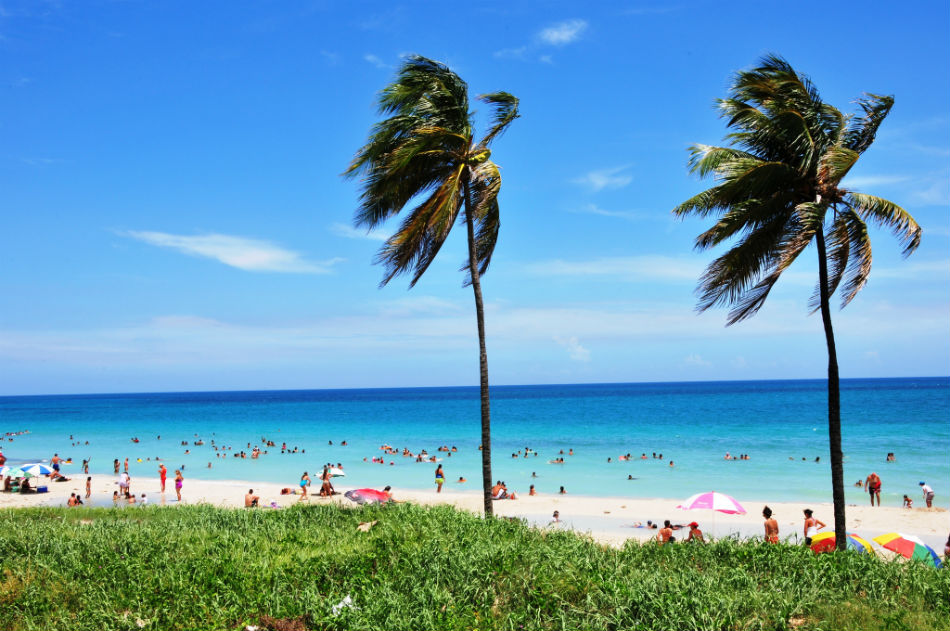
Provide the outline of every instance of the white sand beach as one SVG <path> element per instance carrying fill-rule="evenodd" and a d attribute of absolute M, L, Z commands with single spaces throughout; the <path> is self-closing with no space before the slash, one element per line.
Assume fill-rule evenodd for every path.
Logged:
<path fill-rule="evenodd" d="M 737 498 L 748 512 L 743 515 L 731 515 L 705 510 L 688 511 L 675 508 L 684 499 L 603 497 L 540 494 L 495 502 L 495 515 L 522 518 L 537 526 L 548 526 L 555 510 L 559 510 L 562 527 L 586 533 L 598 541 L 619 546 L 627 539 L 650 539 L 657 531 L 633 526 L 638 522 L 671 520 L 674 525 L 697 521 L 705 534 L 715 536 L 761 537 L 763 531 L 761 509 L 768 504 L 779 523 L 781 538 L 793 543 L 802 539 L 803 508 L 812 508 L 817 518 L 833 529 L 833 514 L 831 503 L 770 502 L 762 499 Z M 941 554 L 950 530 L 950 511 L 941 506 L 908 509 L 849 505 L 846 510 L 849 530 L 868 538 L 895 531 L 917 535 Z M 185 479 L 182 503 L 205 503 L 225 507 L 243 507 L 244 496 L 252 487 L 264 506 L 288 507 L 301 500 L 299 495 L 280 495 L 281 488 L 296 486 L 247 481 L 212 481 Z M 394 499 L 428 505 L 450 504 L 464 510 L 481 512 L 482 494 L 469 483 L 469 490 L 446 490 L 439 494 L 432 490 L 393 489 Z M 0 493 L 0 508 L 64 504 L 70 493 L 85 494 L 84 478 L 77 475 L 70 482 L 50 484 L 50 493 L 25 495 Z M 170 477 L 163 495 L 157 477 L 137 477 L 132 480 L 132 490 L 138 496 L 146 492 L 149 505 L 176 506 L 174 482 Z M 118 488 L 114 476 L 93 475 L 91 506 L 112 506 L 112 493 Z M 338 478 L 335 485 L 340 494 L 328 499 L 310 495 L 306 501 L 312 504 L 336 502 L 346 506 L 354 505 L 341 494 L 351 488 Z"/>

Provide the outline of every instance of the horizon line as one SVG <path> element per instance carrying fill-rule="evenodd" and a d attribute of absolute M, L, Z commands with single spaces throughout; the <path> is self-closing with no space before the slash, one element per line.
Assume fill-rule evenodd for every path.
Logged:
<path fill-rule="evenodd" d="M 318 388 L 281 388 L 216 390 L 124 391 L 79 393 L 11 394 L 0 394 L 0 399 L 55 397 L 94 397 L 148 395 L 263 393 L 355 391 L 436 390 L 459 389 L 478 389 L 480 385 L 469 385 L 421 386 L 397 386 L 377 387 L 373 386 Z M 490 384 L 489 388 L 559 387 L 584 386 L 658 385 L 734 383 L 793 382 L 827 381 L 826 377 L 809 378 L 751 379 L 695 380 L 660 381 L 603 382 L 544 383 L 528 384 Z M 943 379 L 950 380 L 950 375 L 867 377 L 854 377 L 840 378 L 840 382 L 853 381 L 879 381 L 888 380 Z"/>

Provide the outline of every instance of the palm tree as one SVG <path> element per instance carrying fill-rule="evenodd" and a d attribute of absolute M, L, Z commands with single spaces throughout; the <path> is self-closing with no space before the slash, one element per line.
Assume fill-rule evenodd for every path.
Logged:
<path fill-rule="evenodd" d="M 841 181 L 873 142 L 878 128 L 893 106 L 894 97 L 866 94 L 857 102 L 863 113 L 849 117 L 822 101 L 815 87 L 779 56 L 766 56 L 755 69 L 736 73 L 728 98 L 717 101 L 721 116 L 727 119 L 729 147 L 699 145 L 691 146 L 690 170 L 702 176 L 712 175 L 718 183 L 674 208 L 674 215 L 714 216 L 716 223 L 696 239 L 695 247 L 702 251 L 729 241 L 730 248 L 707 267 L 699 283 L 699 312 L 720 305 L 730 305 L 727 326 L 753 316 L 760 308 L 780 276 L 813 241 L 817 248 L 820 279 L 808 307 L 821 312 L 828 352 L 828 423 L 836 540 L 839 550 L 846 546 L 845 506 L 840 425 L 839 376 L 829 299 L 841 287 L 841 308 L 847 305 L 865 285 L 873 262 L 866 221 L 891 229 L 903 245 L 905 258 L 919 246 L 922 231 L 908 212 L 891 201 L 842 188 Z"/>
<path fill-rule="evenodd" d="M 492 108 L 489 131 L 479 142 L 474 142 L 473 115 L 469 108 L 466 83 L 446 65 L 417 55 L 406 58 L 395 79 L 379 96 L 379 113 L 387 118 L 374 125 L 367 143 L 357 153 L 344 175 L 348 177 L 362 176 L 360 205 L 355 217 L 355 226 L 372 229 L 398 213 L 413 200 L 420 200 L 377 254 L 376 261 L 386 268 L 381 287 L 400 274 L 411 273 L 410 288 L 416 284 L 439 252 L 456 220 L 466 224 L 469 258 L 460 271 L 468 271 L 464 285 L 471 285 L 474 291 L 480 355 L 480 387 L 484 513 L 492 515 L 491 489 L 492 485 L 488 374 L 483 305 L 480 278 L 487 271 L 496 242 L 500 225 L 498 195 L 502 183 L 498 166 L 490 160 L 490 145 L 518 116 L 518 99 L 503 91 L 477 97 Z"/>

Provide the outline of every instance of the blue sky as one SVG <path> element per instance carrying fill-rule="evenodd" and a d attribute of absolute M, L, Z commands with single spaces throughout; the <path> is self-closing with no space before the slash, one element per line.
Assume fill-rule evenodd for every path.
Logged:
<path fill-rule="evenodd" d="M 868 286 L 848 308 L 834 313 L 842 377 L 950 375 L 950 38 L 946 5 L 926 2 L 911 10 L 888 3 L 796 3 L 757 3 L 743 8 L 715 2 L 649 3 L 484 2 L 467 5 L 465 14 L 426 2 L 4 2 L 0 3 L 0 394 L 185 390 L 476 385 L 478 374 L 473 298 L 457 270 L 465 258 L 464 233 L 457 232 L 413 291 L 402 278 L 379 290 L 383 270 L 371 262 L 387 230 L 370 235 L 351 229 L 358 185 L 339 176 L 377 119 L 374 100 L 407 52 L 445 61 L 469 83 L 471 95 L 505 89 L 521 98 L 522 116 L 495 146 L 493 156 L 503 169 L 501 238 L 484 285 L 490 374 L 494 384 L 823 377 L 827 363 L 820 319 L 806 310 L 818 270 L 814 248 L 785 274 L 763 310 L 752 320 L 725 329 L 725 311 L 694 313 L 696 280 L 714 254 L 692 251 L 703 220 L 672 220 L 669 209 L 710 184 L 687 174 L 687 146 L 720 141 L 726 132 L 711 103 L 725 94 L 732 73 L 772 51 L 814 79 L 825 100 L 848 112 L 863 91 L 896 95 L 896 106 L 847 182 L 854 188 L 891 199 L 909 209 L 926 231 L 919 251 L 904 261 L 891 234 L 872 231 L 875 263 Z"/>

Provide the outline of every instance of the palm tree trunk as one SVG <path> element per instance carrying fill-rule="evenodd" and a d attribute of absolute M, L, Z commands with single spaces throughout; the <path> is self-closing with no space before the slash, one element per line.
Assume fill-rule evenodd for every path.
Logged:
<path fill-rule="evenodd" d="M 480 356 L 481 446 L 484 512 L 486 516 L 493 516 L 493 508 L 491 491 L 492 487 L 490 421 L 490 413 L 487 356 L 485 334 L 483 300 L 481 290 L 474 231 L 474 222 L 471 211 L 470 190 L 468 179 L 464 180 L 465 210 L 469 255 L 469 269 L 475 300 Z"/>
<path fill-rule="evenodd" d="M 828 352 L 828 419 L 830 458 L 833 496 L 833 507 L 836 544 L 837 550 L 846 550 L 846 528 L 842 444 L 840 418 L 840 397 L 839 372 L 829 304 L 827 263 L 824 237 L 821 228 L 816 232 L 819 260 L 819 279 L 820 307 Z"/>

